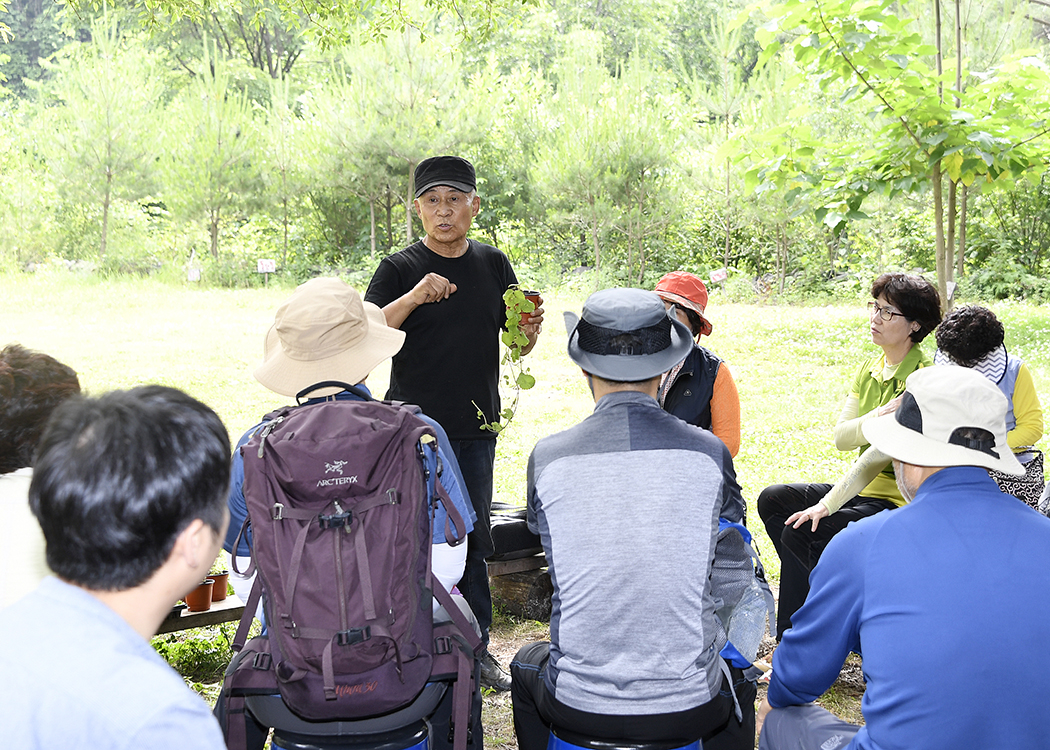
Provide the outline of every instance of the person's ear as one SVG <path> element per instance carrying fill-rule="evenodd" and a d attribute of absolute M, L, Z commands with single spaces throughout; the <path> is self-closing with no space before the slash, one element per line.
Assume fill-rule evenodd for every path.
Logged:
<path fill-rule="evenodd" d="M 208 559 L 212 544 L 212 530 L 198 517 L 190 522 L 177 537 L 172 553 L 174 557 L 182 561 L 188 568 L 195 569 L 203 566 L 210 569 L 212 560 Z"/>
<path fill-rule="evenodd" d="M 417 216 L 421 217 L 421 211 L 420 202 L 418 198 L 413 200 L 413 205 Z"/>
<path fill-rule="evenodd" d="M 476 217 L 478 215 L 480 208 L 480 197 L 477 195 L 475 195 L 472 201 L 472 217 Z"/>

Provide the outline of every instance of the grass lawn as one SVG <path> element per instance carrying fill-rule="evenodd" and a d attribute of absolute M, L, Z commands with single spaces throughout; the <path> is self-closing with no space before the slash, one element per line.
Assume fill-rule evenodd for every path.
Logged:
<path fill-rule="evenodd" d="M 13 341 L 49 353 L 77 370 L 83 387 L 92 394 L 149 382 L 180 387 L 216 409 L 235 440 L 265 412 L 289 400 L 266 391 L 250 374 L 261 357 L 263 337 L 290 288 L 243 290 L 203 289 L 193 284 L 167 285 L 146 279 L 102 280 L 53 272 L 48 275 L 0 275 L 0 346 Z M 703 342 L 729 364 L 741 394 L 743 436 L 736 469 L 748 503 L 750 524 L 774 580 L 780 568 L 758 520 L 753 501 L 765 485 L 789 481 L 834 481 L 853 458 L 835 450 L 830 432 L 859 361 L 875 351 L 867 335 L 867 315 L 863 303 L 800 307 L 723 304 L 715 291 L 708 311 L 715 331 Z M 594 408 L 584 380 L 566 355 L 562 311 L 580 309 L 584 294 L 552 291 L 544 295 L 547 320 L 541 340 L 528 360 L 537 387 L 522 394 L 518 415 L 499 441 L 496 468 L 496 500 L 519 504 L 525 500 L 525 468 L 529 453 L 537 439 L 577 423 Z M 1026 360 L 1040 392 L 1050 383 L 1050 310 L 1033 305 L 1004 303 L 991 305 L 1006 326 L 1008 350 Z M 370 377 L 369 386 L 381 397 L 389 375 L 386 364 Z M 653 472 L 674 471 L 674 466 L 653 466 Z M 932 356 L 933 336 L 922 345 Z"/>

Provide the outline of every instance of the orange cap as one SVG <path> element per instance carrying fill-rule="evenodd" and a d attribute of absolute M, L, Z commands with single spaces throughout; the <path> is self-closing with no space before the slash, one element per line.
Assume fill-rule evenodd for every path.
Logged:
<path fill-rule="evenodd" d="M 709 335 L 713 329 L 712 325 L 706 318 L 704 314 L 708 299 L 708 291 L 702 280 L 693 274 L 683 271 L 673 271 L 661 277 L 654 290 L 662 299 L 692 310 L 700 316 L 702 323 L 701 335 Z"/>

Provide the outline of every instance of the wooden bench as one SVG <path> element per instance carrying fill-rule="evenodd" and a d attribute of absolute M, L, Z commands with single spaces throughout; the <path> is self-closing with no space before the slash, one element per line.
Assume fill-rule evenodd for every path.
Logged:
<path fill-rule="evenodd" d="M 509 560 L 489 561 L 487 565 L 493 601 L 505 610 L 520 617 L 545 622 L 549 621 L 551 613 L 551 598 L 553 587 L 547 568 L 547 561 L 543 553 Z"/>
<path fill-rule="evenodd" d="M 183 609 L 178 617 L 169 617 L 164 620 L 157 632 L 157 635 L 234 621 L 239 621 L 245 609 L 244 603 L 234 594 L 229 594 L 224 601 L 213 602 L 209 610 L 198 612 L 191 612 L 187 609 Z"/>

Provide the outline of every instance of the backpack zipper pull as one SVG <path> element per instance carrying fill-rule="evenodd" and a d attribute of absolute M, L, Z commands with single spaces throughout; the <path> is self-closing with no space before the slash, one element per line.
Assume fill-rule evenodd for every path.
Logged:
<path fill-rule="evenodd" d="M 267 437 L 279 423 L 283 422 L 284 417 L 280 416 L 264 425 L 260 434 L 260 442 L 257 454 L 257 458 L 263 458 L 265 442 Z"/>

